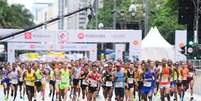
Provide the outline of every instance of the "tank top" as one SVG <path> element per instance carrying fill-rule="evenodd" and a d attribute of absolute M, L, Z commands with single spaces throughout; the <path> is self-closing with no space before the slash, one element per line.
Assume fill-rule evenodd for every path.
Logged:
<path fill-rule="evenodd" d="M 25 76 L 26 85 L 30 86 L 34 86 L 34 81 L 35 79 L 34 74 L 35 73 L 31 72 L 32 73 L 26 72 L 26 78 Z"/>
<path fill-rule="evenodd" d="M 152 74 L 150 68 L 148 71 L 143 73 L 143 79 L 148 81 L 152 81 L 153 79 Z"/>
<path fill-rule="evenodd" d="M 152 85 L 153 80 L 153 76 L 151 70 L 149 68 L 149 70 L 143 73 L 143 81 L 144 79 L 143 86 L 146 87 L 151 87 Z"/>
<path fill-rule="evenodd" d="M 70 76 L 70 75 L 69 71 L 61 70 L 61 82 L 69 82 Z"/>
<path fill-rule="evenodd" d="M 115 87 L 118 88 L 124 88 L 124 73 L 122 69 L 121 69 L 118 73 L 116 69 L 114 72 L 115 82 Z"/>
<path fill-rule="evenodd" d="M 50 72 L 50 80 L 53 80 L 54 82 L 55 78 L 55 73 L 52 69 Z"/>
<path fill-rule="evenodd" d="M 112 74 L 111 73 L 106 72 L 104 73 L 105 81 L 113 81 L 111 80 Z"/>
<path fill-rule="evenodd" d="M 88 85 L 88 83 L 86 79 L 86 78 L 88 74 L 88 72 L 83 71 L 85 72 L 81 75 L 82 79 L 81 78 L 82 85 Z"/>
<path fill-rule="evenodd" d="M 16 71 L 11 71 L 10 77 L 11 75 L 11 79 L 10 83 L 14 84 L 18 84 L 18 80 L 19 80 L 18 76 L 18 72 Z"/>
<path fill-rule="evenodd" d="M 178 78 L 178 74 L 175 68 L 173 70 L 173 76 L 172 80 L 174 81 L 178 79 L 177 76 Z"/>
<path fill-rule="evenodd" d="M 81 68 L 79 66 L 78 68 L 74 68 L 73 79 L 79 79 L 80 71 L 81 73 Z"/>
<path fill-rule="evenodd" d="M 134 71 L 131 72 L 131 74 L 129 70 L 127 70 L 127 83 L 129 84 L 133 84 L 134 82 Z"/>
<path fill-rule="evenodd" d="M 36 78 L 38 80 L 42 80 L 42 73 L 38 68 L 35 72 Z"/>
<path fill-rule="evenodd" d="M 84 70 L 84 73 L 80 76 L 84 78 L 81 79 L 85 79 L 87 77 L 88 73 L 89 72 L 85 72 Z"/>
<path fill-rule="evenodd" d="M 169 78 L 170 72 L 169 67 L 165 66 L 167 67 L 162 68 L 162 73 L 161 82 L 169 82 Z"/>
<path fill-rule="evenodd" d="M 98 87 L 98 81 L 97 81 L 99 77 L 98 73 L 93 73 L 91 72 L 90 76 L 89 74 L 90 82 L 90 87 Z"/>

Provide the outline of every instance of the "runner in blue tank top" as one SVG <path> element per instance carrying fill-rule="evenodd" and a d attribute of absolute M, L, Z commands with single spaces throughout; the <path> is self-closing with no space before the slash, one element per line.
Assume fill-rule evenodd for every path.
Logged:
<path fill-rule="evenodd" d="M 114 85 L 115 91 L 116 101 L 123 101 L 124 99 L 124 92 L 125 84 L 124 73 L 121 67 L 121 64 L 120 63 L 116 63 L 116 70 L 114 72 Z"/>
<path fill-rule="evenodd" d="M 144 69 L 143 78 L 142 76 L 143 82 L 143 86 L 141 90 L 142 96 L 142 98 L 146 101 L 147 101 L 147 96 L 149 99 L 149 101 L 153 100 L 152 99 L 151 95 L 153 91 L 153 76 L 151 71 L 149 67 L 151 66 L 147 63 L 146 64 Z"/>

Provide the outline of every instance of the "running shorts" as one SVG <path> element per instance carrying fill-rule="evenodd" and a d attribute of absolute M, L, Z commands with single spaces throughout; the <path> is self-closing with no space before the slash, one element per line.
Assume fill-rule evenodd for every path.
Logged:
<path fill-rule="evenodd" d="M 32 86 L 26 85 L 26 92 L 27 96 L 29 93 L 32 98 L 34 95 L 34 86 Z"/>
<path fill-rule="evenodd" d="M 73 79 L 73 86 L 77 86 L 79 83 L 79 79 Z"/>
<path fill-rule="evenodd" d="M 50 80 L 49 84 L 53 86 L 55 86 L 56 82 L 57 81 L 51 80 Z"/>
<path fill-rule="evenodd" d="M 124 93 L 124 88 L 115 88 L 115 96 L 124 97 L 125 91 Z"/>
<path fill-rule="evenodd" d="M 97 87 L 89 87 L 88 89 L 90 93 L 95 93 L 93 92 L 97 91 Z"/>

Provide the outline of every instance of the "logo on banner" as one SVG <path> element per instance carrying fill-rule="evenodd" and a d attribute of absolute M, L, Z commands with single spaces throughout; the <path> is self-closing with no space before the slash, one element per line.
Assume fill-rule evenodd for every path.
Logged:
<path fill-rule="evenodd" d="M 139 41 L 138 40 L 134 40 L 133 43 L 134 46 L 138 46 L 139 45 Z"/>
<path fill-rule="evenodd" d="M 61 44 L 60 49 L 64 49 L 64 46 L 62 45 Z"/>
<path fill-rule="evenodd" d="M 30 32 L 25 32 L 24 34 L 24 38 L 27 39 L 31 40 L 32 38 L 32 33 Z"/>
<path fill-rule="evenodd" d="M 60 42 L 67 42 L 68 40 L 68 33 L 64 32 L 59 32 L 58 34 L 58 38 Z"/>
<path fill-rule="evenodd" d="M 185 46 L 183 42 L 180 42 L 179 45 L 180 49 L 181 48 Z"/>
<path fill-rule="evenodd" d="M 84 39 L 85 36 L 84 33 L 81 32 L 77 34 L 77 37 L 80 39 Z"/>
<path fill-rule="evenodd" d="M 30 47 L 32 49 L 36 47 L 35 45 L 31 44 Z"/>

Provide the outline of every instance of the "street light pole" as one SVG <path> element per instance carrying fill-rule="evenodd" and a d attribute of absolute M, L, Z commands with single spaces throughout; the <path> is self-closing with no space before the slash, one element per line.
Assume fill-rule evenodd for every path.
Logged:
<path fill-rule="evenodd" d="M 58 25 L 59 23 L 58 28 L 59 29 L 64 29 L 64 17 L 63 19 L 64 11 L 64 0 L 58 0 L 58 5 L 59 3 L 58 8 L 58 16 L 62 17 L 59 21 Z"/>
<path fill-rule="evenodd" d="M 148 12 L 149 8 L 148 10 L 149 6 L 148 8 L 149 4 L 148 6 L 148 0 L 144 0 L 144 3 L 145 15 L 144 27 L 145 29 L 144 30 L 144 34 L 146 37 L 148 26 L 148 16 L 149 10 Z"/>
<path fill-rule="evenodd" d="M 194 43 L 196 43 L 197 45 L 198 41 L 198 33 L 199 29 L 198 31 L 199 27 L 199 21 L 200 15 L 199 17 L 200 9 L 200 0 L 197 0 L 196 5 L 196 17 L 195 15 L 196 21 L 196 33 L 194 33 Z"/>
<path fill-rule="evenodd" d="M 113 0 L 113 29 L 116 29 L 116 7 L 117 3 L 116 5 L 116 0 Z"/>

